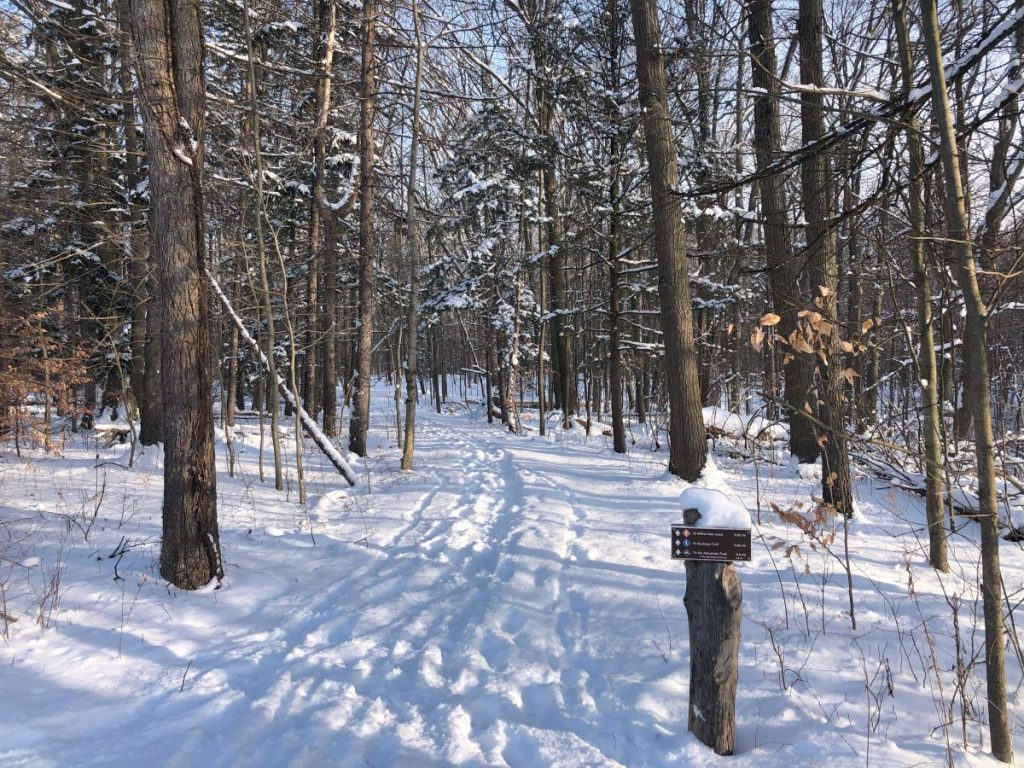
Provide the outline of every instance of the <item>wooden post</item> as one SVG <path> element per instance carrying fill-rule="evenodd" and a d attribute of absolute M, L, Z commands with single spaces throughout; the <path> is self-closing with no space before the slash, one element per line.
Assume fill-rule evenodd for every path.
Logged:
<path fill-rule="evenodd" d="M 740 633 L 742 590 L 738 574 L 732 562 L 704 562 L 688 560 L 685 564 L 686 574 L 685 604 L 688 618 L 690 650 L 690 685 L 688 728 L 694 735 L 720 755 L 732 755 L 734 750 L 735 703 L 738 675 L 738 656 Z M 698 509 L 686 509 L 683 521 L 688 525 L 695 525 L 700 517 Z"/>

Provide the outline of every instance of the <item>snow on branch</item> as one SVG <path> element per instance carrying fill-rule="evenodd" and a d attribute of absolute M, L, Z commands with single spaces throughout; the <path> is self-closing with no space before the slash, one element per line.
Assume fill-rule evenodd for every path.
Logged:
<path fill-rule="evenodd" d="M 831 147 L 880 122 L 892 121 L 931 98 L 932 90 L 930 81 L 915 88 L 908 93 L 885 101 L 877 107 L 852 120 L 840 125 L 817 140 L 804 145 L 789 153 L 764 168 L 740 178 L 714 187 L 702 187 L 677 193 L 682 198 L 693 198 L 727 193 L 762 178 L 790 170 Z M 1005 13 L 999 22 L 979 36 L 978 40 L 958 59 L 944 67 L 946 82 L 951 83 L 960 78 L 1024 23 L 1024 5 L 1019 5 Z M 808 85 L 798 87 L 807 92 L 828 93 L 831 89 L 823 89 Z"/>

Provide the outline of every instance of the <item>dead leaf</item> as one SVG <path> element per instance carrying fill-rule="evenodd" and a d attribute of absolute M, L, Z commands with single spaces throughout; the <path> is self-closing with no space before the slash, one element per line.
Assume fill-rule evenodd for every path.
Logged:
<path fill-rule="evenodd" d="M 765 334 L 759 327 L 752 330 L 750 340 L 752 346 L 756 349 L 760 350 Z"/>

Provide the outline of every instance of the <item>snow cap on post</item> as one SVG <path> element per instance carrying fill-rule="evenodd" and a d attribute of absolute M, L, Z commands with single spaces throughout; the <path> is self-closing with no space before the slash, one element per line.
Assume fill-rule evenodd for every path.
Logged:
<path fill-rule="evenodd" d="M 685 510 L 697 509 L 699 516 L 695 522 L 686 521 L 688 525 L 697 527 L 751 529 L 751 518 L 749 512 L 719 489 L 713 488 L 691 486 L 683 492 L 680 498 L 681 507 Z"/>

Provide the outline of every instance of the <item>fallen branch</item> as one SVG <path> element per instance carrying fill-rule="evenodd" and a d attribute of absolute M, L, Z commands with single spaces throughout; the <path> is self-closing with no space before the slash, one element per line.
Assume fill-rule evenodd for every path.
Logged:
<path fill-rule="evenodd" d="M 280 393 L 291 405 L 306 432 L 321 451 L 351 486 L 356 484 L 356 473 L 314 420 L 302 407 L 286 384 L 283 376 L 277 375 L 277 386 Z M 206 276 L 216 294 L 239 331 L 241 337 L 257 356 L 266 370 L 270 371 L 269 361 L 257 342 L 249 333 L 241 319 L 234 310 L 229 300 L 208 270 Z"/>

